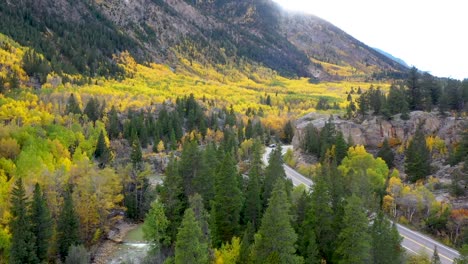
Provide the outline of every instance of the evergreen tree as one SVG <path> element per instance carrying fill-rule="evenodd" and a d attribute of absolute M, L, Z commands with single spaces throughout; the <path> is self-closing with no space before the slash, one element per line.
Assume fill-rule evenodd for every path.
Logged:
<path fill-rule="evenodd" d="M 147 214 L 143 226 L 143 231 L 144 239 L 150 243 L 153 254 L 158 254 L 162 246 L 170 244 L 169 238 L 166 232 L 169 225 L 169 222 L 165 215 L 163 204 L 160 201 L 156 200 L 151 203 L 151 208 Z"/>
<path fill-rule="evenodd" d="M 288 120 L 284 126 L 283 130 L 284 136 L 284 142 L 287 144 L 291 143 L 292 139 L 294 135 L 294 129 L 291 120 Z"/>
<path fill-rule="evenodd" d="M 140 142 L 135 132 L 134 132 L 132 137 L 131 144 L 132 148 L 130 156 L 134 171 L 135 170 L 141 170 L 142 168 L 142 154 Z"/>
<path fill-rule="evenodd" d="M 63 206 L 58 219 L 57 224 L 57 246 L 59 255 L 62 260 L 64 260 L 68 253 L 70 246 L 80 244 L 79 233 L 79 221 L 75 211 L 72 196 L 70 190 L 65 193 Z"/>
<path fill-rule="evenodd" d="M 201 154 L 202 158 L 202 162 L 200 163 L 204 165 L 200 167 L 200 171 L 198 175 L 193 179 L 193 185 L 194 190 L 202 196 L 204 203 L 205 208 L 210 209 L 210 201 L 214 200 L 215 190 L 215 181 L 216 169 L 218 166 L 218 162 L 216 150 L 216 146 L 213 142 L 213 144 L 208 144 L 205 149 Z"/>
<path fill-rule="evenodd" d="M 239 256 L 239 260 L 238 263 L 250 263 L 250 255 L 253 243 L 254 243 L 254 239 L 255 231 L 253 226 L 251 223 L 247 223 L 247 226 L 244 232 L 242 239 Z"/>
<path fill-rule="evenodd" d="M 409 177 L 410 182 L 415 182 L 426 177 L 430 172 L 430 165 L 431 155 L 429 150 L 427 146 L 424 134 L 422 130 L 422 124 L 420 124 L 416 130 L 412 140 L 410 142 L 405 154 L 405 171 Z"/>
<path fill-rule="evenodd" d="M 321 256 L 327 260 L 327 262 L 332 261 L 332 258 L 335 248 L 334 244 L 337 238 L 337 232 L 334 228 L 334 212 L 332 206 L 332 197 L 328 181 L 326 178 L 327 176 L 324 172 L 323 175 L 317 175 L 314 180 L 313 190 L 311 194 L 311 205 L 306 214 L 306 219 L 301 232 L 306 236 L 303 240 L 307 243 L 309 239 L 307 236 L 309 230 L 314 230 L 319 252 Z"/>
<path fill-rule="evenodd" d="M 175 241 L 177 230 L 182 220 L 183 213 L 186 208 L 188 203 L 188 199 L 185 195 L 183 189 L 183 181 L 179 173 L 178 167 L 178 163 L 173 156 L 171 157 L 168 164 L 166 168 L 165 179 L 163 185 L 159 191 L 162 203 L 163 201 L 166 216 L 169 221 L 169 225 L 167 231 L 171 239 L 171 241 Z"/>
<path fill-rule="evenodd" d="M 255 242 L 252 251 L 252 257 L 253 263 L 272 263 L 271 260 L 276 259 L 277 263 L 302 263 L 302 258 L 296 255 L 295 243 L 297 239 L 297 235 L 291 225 L 290 205 L 285 190 L 284 181 L 278 179 L 272 192 L 268 207 L 262 220 L 262 222 L 258 232 L 255 237 Z"/>
<path fill-rule="evenodd" d="M 317 155 L 318 157 L 320 154 L 320 140 L 319 131 L 312 124 L 308 124 L 306 127 L 305 131 L 305 135 L 302 143 L 304 151 L 308 153 Z"/>
<path fill-rule="evenodd" d="M 264 204 L 263 208 L 267 208 L 269 199 L 275 183 L 280 179 L 285 181 L 286 176 L 283 165 L 282 153 L 282 149 L 280 145 L 279 145 L 270 153 L 268 165 L 265 170 L 265 178 L 263 186 L 263 192 L 262 199 Z"/>
<path fill-rule="evenodd" d="M 402 262 L 402 256 L 404 252 L 400 244 L 402 240 L 396 228 L 396 226 L 386 219 L 385 215 L 381 212 L 379 212 L 373 223 L 371 228 L 372 246 L 372 263 L 377 264 L 398 264 Z"/>
<path fill-rule="evenodd" d="M 319 253 L 318 246 L 316 240 L 315 234 L 313 229 L 311 229 L 307 232 L 306 236 L 305 251 L 303 254 L 305 261 L 305 263 L 310 264 L 319 264 L 321 263 L 321 259 Z"/>
<path fill-rule="evenodd" d="M 340 131 L 339 131 L 336 136 L 335 143 L 335 155 L 337 163 L 340 164 L 343 159 L 347 154 L 348 149 L 348 145 L 345 140 L 342 132 Z"/>
<path fill-rule="evenodd" d="M 417 68 L 413 67 L 412 67 L 408 73 L 408 77 L 406 81 L 406 85 L 408 88 L 408 95 L 409 109 L 412 110 L 423 110 L 423 99 L 424 95 L 423 90 L 420 83 L 420 75 Z"/>
<path fill-rule="evenodd" d="M 10 231 L 12 235 L 11 239 L 10 256 L 9 263 L 14 264 L 27 264 L 40 263 L 37 255 L 36 238 L 34 235 L 32 222 L 29 213 L 29 207 L 24 186 L 21 177 L 15 183 L 15 185 L 11 193 L 11 215 L 12 217 L 9 223 Z"/>
<path fill-rule="evenodd" d="M 209 262 L 208 244 L 206 243 L 202 233 L 202 231 L 195 217 L 194 211 L 190 208 L 185 211 L 185 213 L 181 225 L 177 234 L 177 240 L 175 246 L 175 264 L 185 264 L 189 263 L 196 264 L 208 264 Z"/>
<path fill-rule="evenodd" d="M 431 259 L 431 264 L 441 264 L 440 256 L 439 256 L 437 248 L 437 245 L 435 245 L 434 248 L 433 255 Z"/>
<path fill-rule="evenodd" d="M 98 161 L 98 165 L 100 168 L 104 168 L 110 160 L 111 159 L 111 155 L 109 147 L 107 145 L 103 131 L 101 131 L 97 141 L 96 148 L 94 154 L 94 158 Z"/>
<path fill-rule="evenodd" d="M 215 232 L 215 244 L 219 245 L 223 242 L 229 242 L 233 236 L 237 235 L 239 230 L 240 211 L 241 211 L 243 203 L 243 199 L 241 191 L 239 188 L 238 176 L 235 162 L 229 153 L 228 153 L 221 164 L 216 177 L 215 188 L 214 208 Z"/>
<path fill-rule="evenodd" d="M 100 105 L 98 99 L 94 98 L 90 98 L 87 103 L 83 111 L 84 114 L 88 116 L 89 120 L 93 121 L 94 124 L 100 117 Z"/>
<path fill-rule="evenodd" d="M 209 223 L 210 217 L 208 213 L 203 204 L 203 200 L 201 196 L 197 193 L 193 194 L 195 195 L 189 197 L 189 201 L 190 207 L 193 211 L 195 216 L 195 218 L 202 231 L 203 236 L 204 240 L 203 240 L 207 245 L 211 245 L 211 232 L 209 228 Z"/>
<path fill-rule="evenodd" d="M 244 223 L 251 223 L 256 231 L 260 223 L 262 209 L 261 192 L 260 178 L 262 173 L 262 166 L 261 147 L 261 143 L 257 139 L 254 143 L 252 151 L 251 165 L 249 173 L 249 177 L 247 185 L 246 194 L 246 198 L 243 216 L 244 216 Z"/>
<path fill-rule="evenodd" d="M 44 195 L 41 190 L 40 185 L 36 183 L 33 195 L 33 199 L 31 209 L 32 231 L 36 239 L 36 254 L 40 262 L 47 261 L 49 244 L 49 240 L 52 234 L 52 221 L 48 206 Z"/>
<path fill-rule="evenodd" d="M 89 264 L 90 262 L 90 255 L 86 249 L 83 245 L 71 245 L 65 261 L 65 264 Z"/>
<path fill-rule="evenodd" d="M 382 146 L 378 152 L 376 156 L 382 158 L 386 163 L 389 168 L 391 168 L 393 167 L 394 155 L 392 149 L 391 149 L 387 138 L 385 138 L 383 142 Z"/>
<path fill-rule="evenodd" d="M 65 114 L 71 114 L 69 113 L 76 114 L 82 114 L 81 110 L 77 101 L 73 93 L 71 93 L 69 98 L 68 99 L 66 107 Z"/>
<path fill-rule="evenodd" d="M 348 264 L 349 263 L 369 263 L 371 259 L 371 238 L 368 232 L 368 220 L 366 215 L 360 198 L 354 195 L 348 198 L 344 213 L 343 223 L 343 227 L 338 237 L 336 253 L 338 259 L 338 263 Z"/>
<path fill-rule="evenodd" d="M 200 184 L 203 184 L 203 179 L 206 175 L 202 175 L 203 169 L 205 166 L 203 157 L 201 153 L 198 148 L 198 145 L 196 141 L 189 141 L 184 144 L 179 165 L 179 169 L 184 182 L 184 191 L 187 198 L 197 192 L 203 191 L 194 188 L 197 187 L 201 187 Z M 194 185 L 195 181 L 197 182 L 197 186 Z"/>
<path fill-rule="evenodd" d="M 116 139 L 118 138 L 121 131 L 121 125 L 119 120 L 117 111 L 113 105 L 112 107 L 108 115 L 109 115 L 109 117 L 108 134 L 110 139 Z"/>
<path fill-rule="evenodd" d="M 387 101 L 388 109 L 391 115 L 394 115 L 407 111 L 408 107 L 407 105 L 407 101 L 405 97 L 405 94 L 403 90 L 398 88 L 396 85 L 392 84 L 391 86 L 387 97 Z"/>

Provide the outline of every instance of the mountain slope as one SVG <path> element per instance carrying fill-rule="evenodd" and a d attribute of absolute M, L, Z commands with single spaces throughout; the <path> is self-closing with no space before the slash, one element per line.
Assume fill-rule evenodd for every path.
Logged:
<path fill-rule="evenodd" d="M 315 77 L 324 80 L 334 80 L 352 76 L 359 77 L 367 77 L 374 73 L 403 71 L 404 67 L 375 51 L 324 20 L 313 16 L 295 14 L 286 12 L 270 0 L 220 0 L 216 1 L 182 0 L 38 0 L 6 1 L 0 7 L 0 32 L 6 34 L 24 46 L 28 46 L 45 55 L 55 72 L 82 73 L 90 76 L 101 75 L 122 75 L 121 70 L 114 64 L 113 55 L 128 50 L 139 62 L 150 61 L 169 64 L 172 68 L 185 67 L 179 62 L 184 59 L 204 65 L 238 67 L 243 63 L 263 65 L 276 71 L 284 76 Z"/>

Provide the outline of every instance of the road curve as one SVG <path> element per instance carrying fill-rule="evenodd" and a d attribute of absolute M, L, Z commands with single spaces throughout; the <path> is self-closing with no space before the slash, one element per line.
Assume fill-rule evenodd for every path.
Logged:
<path fill-rule="evenodd" d="M 434 247 L 437 246 L 438 253 L 442 264 L 452 264 L 455 258 L 459 257 L 459 252 L 436 241 L 428 237 L 399 224 L 397 224 L 397 228 L 400 234 L 404 238 L 401 244 L 403 248 L 412 254 L 427 254 L 430 258 L 433 254 Z M 285 164 L 284 167 L 286 175 L 290 179 L 291 179 L 294 186 L 302 184 L 310 188 L 313 184 L 313 182 Z M 263 157 L 264 164 L 268 165 L 268 157 L 272 150 L 272 148 L 267 147 Z M 293 146 L 287 145 L 282 147 L 283 154 Z"/>

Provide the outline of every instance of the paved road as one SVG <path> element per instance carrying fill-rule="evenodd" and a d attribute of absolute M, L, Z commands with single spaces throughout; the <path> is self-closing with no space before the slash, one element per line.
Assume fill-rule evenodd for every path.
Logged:
<path fill-rule="evenodd" d="M 413 254 L 427 254 L 430 258 L 433 254 L 433 250 L 436 244 L 442 264 L 449 264 L 453 263 L 453 260 L 459 256 L 459 253 L 455 250 L 439 243 L 428 237 L 410 229 L 399 224 L 397 224 L 397 228 L 400 234 L 403 238 L 401 245 L 409 252 Z M 310 179 L 306 178 L 290 167 L 286 165 L 284 165 L 286 176 L 292 180 L 294 186 L 298 185 L 303 184 L 308 187 L 311 187 L 313 183 Z M 264 164 L 268 164 L 268 157 L 273 148 L 267 148 L 263 157 Z M 288 145 L 283 147 L 283 155 L 288 149 L 292 148 L 292 146 Z"/>

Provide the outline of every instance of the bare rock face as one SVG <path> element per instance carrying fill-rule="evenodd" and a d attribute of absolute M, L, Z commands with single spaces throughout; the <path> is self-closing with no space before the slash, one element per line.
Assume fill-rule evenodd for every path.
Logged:
<path fill-rule="evenodd" d="M 339 116 L 333 116 L 333 121 L 337 129 L 342 132 L 346 140 L 351 138 L 355 144 L 363 145 L 372 148 L 378 147 L 386 137 L 394 142 L 405 142 L 414 135 L 416 129 L 419 124 L 423 124 L 423 130 L 426 135 L 433 135 L 445 140 L 446 145 L 449 145 L 460 140 L 458 133 L 461 129 L 463 120 L 452 117 L 441 118 L 435 113 L 431 113 L 419 111 L 410 112 L 410 120 L 402 120 L 398 115 L 394 116 L 392 120 L 388 120 L 378 117 L 372 117 L 363 121 L 362 123 L 357 123 L 353 121 L 341 119 Z M 296 122 L 296 133 L 293 139 L 293 144 L 295 148 L 300 148 L 305 129 L 307 125 L 311 124 L 320 130 L 328 120 L 329 116 L 315 113 L 311 113 L 303 117 Z"/>

